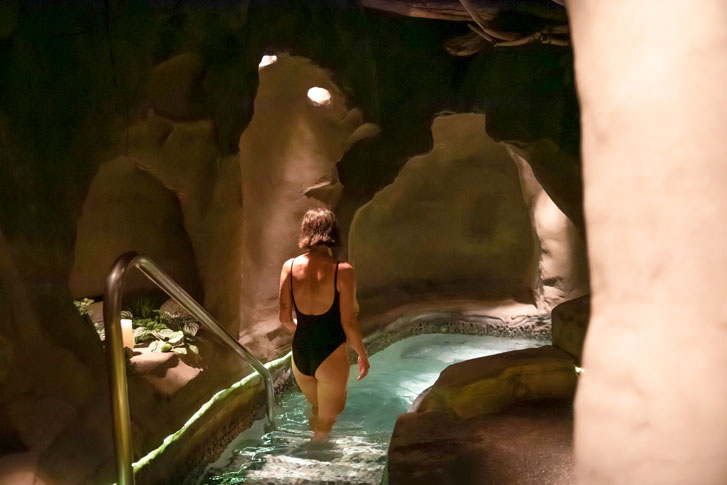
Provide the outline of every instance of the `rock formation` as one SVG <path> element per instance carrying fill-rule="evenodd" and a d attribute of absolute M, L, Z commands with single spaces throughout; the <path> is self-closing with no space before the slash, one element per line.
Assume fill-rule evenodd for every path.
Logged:
<path fill-rule="evenodd" d="M 78 225 L 73 267 L 69 279 L 69 286 L 72 298 L 79 299 L 85 297 L 102 298 L 107 274 L 116 258 L 125 252 L 134 250 L 143 252 L 155 261 L 191 294 L 197 296 L 201 293 L 197 267 L 188 235 L 184 228 L 181 210 L 175 194 L 167 189 L 156 179 L 138 168 L 134 160 L 129 158 L 117 158 L 103 164 L 91 184 Z M 124 282 L 127 295 L 157 289 L 141 273 L 135 272 Z"/>
<path fill-rule="evenodd" d="M 434 145 L 430 153 L 410 159 L 392 184 L 377 193 L 371 201 L 359 209 L 351 226 L 349 254 L 358 274 L 359 294 L 362 299 L 381 300 L 388 297 L 390 305 L 415 298 L 452 295 L 452 287 L 458 296 L 469 296 L 482 299 L 519 298 L 531 302 L 536 262 L 527 210 L 523 202 L 517 171 L 504 147 L 486 137 L 484 116 L 472 113 L 436 117 L 432 127 Z"/>
<path fill-rule="evenodd" d="M 727 75 L 727 35 L 724 20 L 727 16 L 727 4 L 718 0 L 701 1 L 698 8 L 684 9 L 680 1 L 646 1 L 628 5 L 588 0 L 568 3 L 573 32 L 577 81 L 582 113 L 584 202 L 592 283 L 591 316 L 583 353 L 583 372 L 576 401 L 575 448 L 578 480 L 595 485 L 618 482 L 643 483 L 724 483 L 727 478 L 727 379 L 723 379 L 727 361 L 727 226 L 723 223 L 727 212 L 725 122 L 727 118 L 727 93 L 723 82 Z M 682 33 L 677 40 L 665 42 L 677 28 Z"/>
<path fill-rule="evenodd" d="M 576 384 L 576 374 L 574 368 L 574 359 L 563 351 L 550 345 L 544 347 L 513 351 L 466 361 L 452 365 L 445 369 L 419 405 L 418 412 L 441 411 L 453 413 L 462 419 L 496 412 L 506 409 L 516 403 L 534 400 L 551 399 L 562 400 L 572 399 Z"/>
<path fill-rule="evenodd" d="M 280 270 L 284 261 L 302 252 L 297 246 L 300 221 L 307 210 L 314 207 L 335 207 L 343 188 L 338 179 L 336 164 L 354 142 L 376 133 L 376 127 L 364 123 L 360 110 L 349 108 L 345 96 L 326 71 L 304 58 L 278 53 L 276 62 L 260 68 L 260 82 L 255 101 L 255 114 L 240 140 L 240 158 L 245 227 L 242 242 L 243 276 L 241 310 L 242 325 L 241 338 L 270 358 L 289 343 L 291 336 L 283 333 L 278 318 L 278 290 Z M 307 96 L 311 88 L 325 89 L 331 98 L 319 105 Z"/>
<path fill-rule="evenodd" d="M 507 483 L 528 483 L 573 484 L 572 433 L 571 405 L 576 386 L 575 359 L 565 352 L 551 345 L 499 354 L 461 362 L 447 367 L 432 387 L 420 395 L 412 409 L 397 419 L 389 450 L 388 461 L 389 484 L 396 485 L 422 480 L 436 483 L 465 485 Z"/>
<path fill-rule="evenodd" d="M 579 298 L 561 303 L 552 310 L 552 339 L 553 345 L 571 354 L 579 364 L 581 361 L 583 344 L 585 339 L 590 313 L 590 295 L 586 295 Z"/>
<path fill-rule="evenodd" d="M 531 226 L 537 239 L 536 252 L 539 256 L 537 275 L 534 290 L 537 305 L 541 308 L 550 310 L 561 302 L 578 297 L 588 292 L 588 267 L 584 241 L 576 227 L 558 207 L 544 190 L 534 175 L 530 164 L 520 155 L 518 150 L 509 145 L 508 148 L 518 169 L 524 200 L 530 211 Z"/>

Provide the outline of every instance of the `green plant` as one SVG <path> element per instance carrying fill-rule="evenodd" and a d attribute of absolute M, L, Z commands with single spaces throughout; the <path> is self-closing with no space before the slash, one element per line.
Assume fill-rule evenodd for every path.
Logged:
<path fill-rule="evenodd" d="M 157 298 L 149 295 L 142 295 L 133 299 L 124 310 L 131 312 L 136 318 L 150 318 L 159 313 L 158 307 L 161 305 Z"/>
<path fill-rule="evenodd" d="M 89 309 L 90 305 L 94 303 L 94 299 L 84 298 L 80 300 L 74 300 L 73 302 L 77 309 L 81 315 L 85 315 L 89 313 Z"/>
<path fill-rule="evenodd" d="M 134 338 L 136 343 L 142 343 L 150 341 L 149 348 L 151 352 L 174 352 L 178 354 L 185 355 L 189 352 L 195 354 L 199 354 L 199 348 L 194 344 L 199 325 L 194 322 L 189 322 L 185 323 L 182 329 L 177 331 L 171 329 L 164 323 L 160 321 L 158 315 L 152 318 L 140 318 L 133 321 L 134 331 Z"/>

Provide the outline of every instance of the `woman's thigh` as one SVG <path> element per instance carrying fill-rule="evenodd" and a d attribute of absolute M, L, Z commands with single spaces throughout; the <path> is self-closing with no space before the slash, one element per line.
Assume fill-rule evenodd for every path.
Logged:
<path fill-rule="evenodd" d="M 294 359 L 291 359 L 293 372 L 296 382 L 310 404 L 316 409 L 318 405 L 317 390 L 317 381 L 315 377 L 303 374 L 296 366 Z"/>
<path fill-rule="evenodd" d="M 342 411 L 345 405 L 347 384 L 349 375 L 349 366 L 347 348 L 345 343 L 340 346 L 320 364 L 315 374 L 317 382 L 317 397 L 318 401 L 319 415 L 324 416 L 336 416 Z"/>

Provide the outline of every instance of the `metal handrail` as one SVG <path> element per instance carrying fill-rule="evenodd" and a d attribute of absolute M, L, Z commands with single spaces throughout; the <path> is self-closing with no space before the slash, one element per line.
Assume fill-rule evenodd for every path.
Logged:
<path fill-rule="evenodd" d="M 274 392 L 272 376 L 269 370 L 230 334 L 198 303 L 155 263 L 149 257 L 135 251 L 122 254 L 114 263 L 107 277 L 103 306 L 103 311 L 106 340 L 106 350 L 111 392 L 116 465 L 117 469 L 118 485 L 133 485 L 134 481 L 132 463 L 133 459 L 125 357 L 122 342 L 120 318 L 123 285 L 128 269 L 134 267 L 138 269 L 200 322 L 205 325 L 226 344 L 245 360 L 263 377 L 266 390 L 267 406 L 267 419 L 270 427 L 274 427 Z"/>

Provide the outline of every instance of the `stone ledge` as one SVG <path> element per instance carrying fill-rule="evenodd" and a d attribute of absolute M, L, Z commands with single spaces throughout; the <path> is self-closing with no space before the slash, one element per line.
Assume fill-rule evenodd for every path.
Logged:
<path fill-rule="evenodd" d="M 576 386 L 575 360 L 567 353 L 552 346 L 546 346 L 537 348 L 512 351 L 470 360 L 451 365 L 442 372 L 429 393 L 422 401 L 418 412 L 437 411 L 452 413 L 462 418 L 497 412 L 519 402 L 541 399 L 572 399 Z"/>
<path fill-rule="evenodd" d="M 577 362 L 580 362 L 583 345 L 586 334 L 590 316 L 590 295 L 586 295 L 579 298 L 561 303 L 552 310 L 552 337 L 553 345 L 565 351 L 574 356 Z"/>
<path fill-rule="evenodd" d="M 444 412 L 404 413 L 397 420 L 388 453 L 388 485 L 406 485 L 414 483 L 427 483 L 441 485 L 487 485 L 516 484 L 565 485 L 574 483 L 572 448 L 572 408 L 570 400 L 545 400 L 517 404 L 506 411 L 495 414 L 462 419 Z"/>

